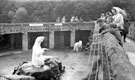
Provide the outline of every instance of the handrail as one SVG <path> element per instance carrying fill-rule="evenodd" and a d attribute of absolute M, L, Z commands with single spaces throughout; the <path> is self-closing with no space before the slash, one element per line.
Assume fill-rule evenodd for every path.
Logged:
<path fill-rule="evenodd" d="M 135 78 L 135 68 L 131 63 L 128 58 L 126 53 L 125 52 L 124 48 L 120 45 L 116 37 L 110 33 L 106 33 L 103 35 L 102 36 L 97 33 L 98 31 L 97 32 L 93 34 L 93 41 L 91 45 L 90 46 L 90 50 L 88 62 L 89 66 L 89 73 L 87 79 L 88 80 L 116 80 L 114 79 L 121 80 L 134 80 Z M 130 29 L 134 32 L 135 27 L 133 27 L 131 28 Z M 117 76 L 120 77 L 122 78 L 120 79 L 118 79 Z M 99 59 L 97 58 L 99 55 Z M 134 29 L 131 29 L 133 28 L 134 28 Z M 132 34 L 133 36 L 133 33 Z M 135 37 L 135 34 L 134 35 Z"/>

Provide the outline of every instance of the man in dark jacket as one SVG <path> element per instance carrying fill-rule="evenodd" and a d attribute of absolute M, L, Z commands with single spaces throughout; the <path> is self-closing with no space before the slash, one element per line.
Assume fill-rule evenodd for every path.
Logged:
<path fill-rule="evenodd" d="M 122 39 L 119 29 L 118 29 L 116 24 L 114 23 L 110 23 L 109 27 L 110 25 L 110 29 L 105 30 L 100 34 L 104 34 L 108 32 L 109 32 L 114 35 L 119 42 L 120 45 L 123 46 Z"/>
<path fill-rule="evenodd" d="M 100 27 L 99 32 L 100 33 L 105 30 L 109 28 L 109 26 L 105 23 L 103 19 L 99 18 L 98 20 L 97 18 L 97 23 Z"/>
<path fill-rule="evenodd" d="M 123 36 L 123 41 L 126 42 L 126 37 L 128 33 L 130 25 L 129 20 L 130 19 L 124 19 L 124 23 Z"/>

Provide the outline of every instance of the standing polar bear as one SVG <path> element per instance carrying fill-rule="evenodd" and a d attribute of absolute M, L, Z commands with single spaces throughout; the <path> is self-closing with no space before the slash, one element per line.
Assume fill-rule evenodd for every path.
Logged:
<path fill-rule="evenodd" d="M 80 39 L 78 43 L 77 41 L 74 45 L 74 47 L 73 51 L 74 51 L 78 52 L 80 48 L 81 50 L 82 48 L 82 41 Z"/>
<path fill-rule="evenodd" d="M 42 36 L 38 36 L 40 37 L 37 37 L 33 46 L 32 51 L 32 65 L 34 65 L 36 67 L 40 67 L 44 65 L 45 65 L 45 61 L 49 59 L 53 59 L 57 60 L 57 63 L 59 61 L 60 62 L 58 57 L 54 56 L 52 56 L 44 55 L 45 51 L 49 50 L 46 48 L 41 48 L 41 44 L 44 40 L 45 38 Z"/>
<path fill-rule="evenodd" d="M 37 37 L 33 46 L 32 51 L 32 63 L 35 67 L 39 67 L 45 64 L 44 63 L 43 56 L 45 55 L 42 55 L 46 52 L 45 51 L 49 50 L 45 48 L 41 48 L 41 44 L 44 40 L 44 37 L 42 36 L 38 36 L 40 37 Z"/>
<path fill-rule="evenodd" d="M 38 36 L 40 37 L 37 37 L 33 46 L 32 51 L 32 64 L 36 67 L 40 67 L 44 65 L 46 60 L 49 59 L 57 59 L 58 61 L 58 58 L 54 56 L 50 56 L 44 55 L 45 51 L 49 50 L 46 48 L 41 48 L 41 44 L 44 40 L 44 37 L 42 36 Z"/>

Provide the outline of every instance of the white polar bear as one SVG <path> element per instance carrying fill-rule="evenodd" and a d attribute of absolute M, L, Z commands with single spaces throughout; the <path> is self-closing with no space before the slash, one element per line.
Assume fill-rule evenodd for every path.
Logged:
<path fill-rule="evenodd" d="M 41 46 L 40 46 L 43 41 L 44 41 L 44 37 L 42 36 L 38 36 L 40 37 L 37 37 L 33 46 L 32 51 L 32 63 L 35 67 L 39 67 L 43 65 L 44 65 L 44 59 L 41 57 L 45 56 L 43 55 L 46 50 L 49 50 L 45 48 L 41 48 Z"/>
<path fill-rule="evenodd" d="M 78 43 L 77 41 L 74 45 L 74 47 L 73 51 L 74 51 L 78 52 L 80 48 L 81 50 L 82 48 L 82 41 L 80 39 Z"/>

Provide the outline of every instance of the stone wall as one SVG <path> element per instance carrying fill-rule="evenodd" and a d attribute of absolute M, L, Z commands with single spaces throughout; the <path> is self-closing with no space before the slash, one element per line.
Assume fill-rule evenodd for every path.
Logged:
<path fill-rule="evenodd" d="M 135 80 L 135 66 L 132 65 L 131 62 L 130 62 L 125 50 L 124 49 L 119 43 L 115 36 L 112 34 L 108 32 L 101 36 L 102 35 L 97 35 L 99 34 L 98 31 L 99 29 L 97 25 L 95 25 L 95 27 L 93 37 L 93 41 L 90 47 L 90 52 L 89 59 L 90 57 L 89 62 L 90 66 L 89 70 L 90 69 L 88 76 L 89 75 L 86 80 Z"/>
<path fill-rule="evenodd" d="M 35 37 L 37 37 L 37 36 L 45 36 L 47 40 L 46 40 L 46 42 L 43 43 L 43 45 L 42 45 L 43 47 L 54 48 L 56 44 L 55 44 L 56 42 L 55 42 L 56 40 L 55 40 L 55 37 L 56 37 L 55 32 L 70 32 L 67 35 L 69 36 L 64 37 L 66 34 L 65 35 L 58 35 L 61 36 L 61 39 L 64 40 L 63 42 L 60 40 L 59 41 L 61 41 L 62 42 L 62 44 L 58 44 L 58 45 L 62 45 L 63 46 L 64 45 L 65 46 L 66 45 L 66 47 L 73 47 L 74 44 L 75 43 L 75 39 L 76 39 L 76 33 L 79 30 L 79 31 L 90 31 L 93 30 L 94 26 L 95 25 L 94 22 L 80 22 L 80 23 L 10 23 L 10 24 L 9 23 L 0 23 L 0 35 L 10 35 L 10 34 L 13 34 L 13 36 L 15 37 L 13 38 L 12 36 L 9 38 L 9 40 L 11 42 L 9 45 L 11 45 L 12 48 L 14 48 L 14 45 L 13 44 L 14 44 L 15 40 L 14 38 L 17 38 L 17 36 L 14 36 L 14 34 L 18 34 L 18 33 L 21 34 L 19 37 L 22 37 L 16 40 L 20 40 L 20 45 L 21 45 L 22 50 L 28 50 L 28 49 L 31 49 L 35 40 Z M 82 35 L 83 37 L 82 38 L 84 38 L 84 36 Z M 69 39 L 66 39 L 66 38 L 69 38 Z M 88 35 L 86 35 L 88 37 Z M 68 43 L 66 43 L 67 41 Z M 41 33 L 39 34 L 39 33 Z M 62 37 L 62 36 L 64 36 Z M 84 40 L 83 41 L 84 42 Z M 86 43 L 86 41 L 85 42 Z M 46 44 L 46 43 L 48 43 Z M 85 34 L 84 34 L 85 35 Z M 79 36 L 80 37 L 80 36 Z M 70 38 L 69 37 L 70 37 Z M 57 40 L 58 41 L 58 40 Z M 12 45 L 11 44 L 12 44 Z M 21 44 L 22 44 L 22 45 Z"/>
<path fill-rule="evenodd" d="M 134 80 L 135 78 L 135 68 L 131 63 L 129 60 L 127 55 L 123 47 L 119 45 L 119 44 L 116 38 L 111 34 L 108 33 L 104 35 L 104 42 L 106 53 L 107 53 L 110 60 L 110 67 L 113 72 L 113 75 L 115 75 L 114 80 Z"/>

